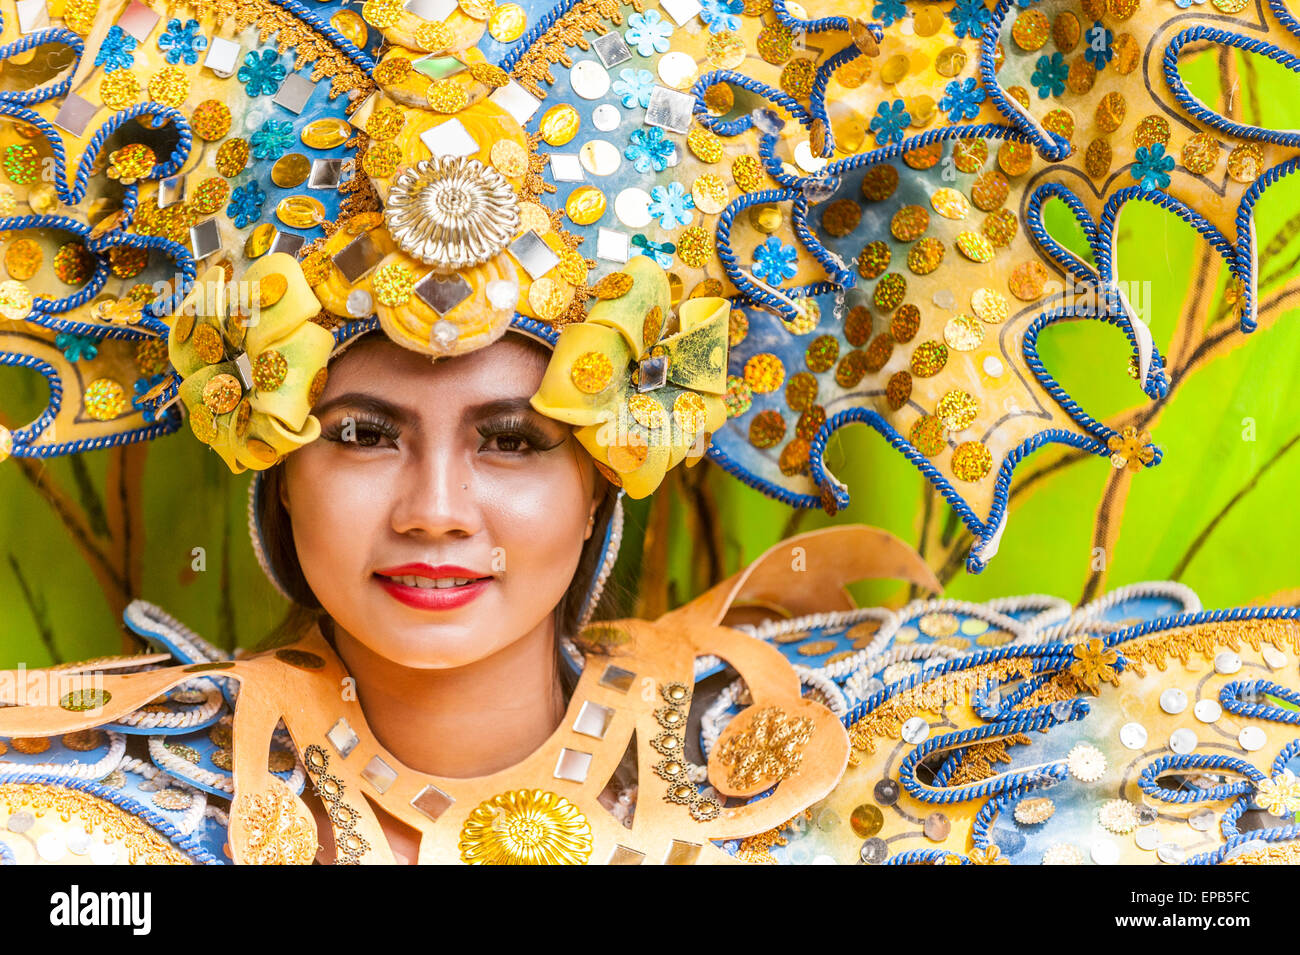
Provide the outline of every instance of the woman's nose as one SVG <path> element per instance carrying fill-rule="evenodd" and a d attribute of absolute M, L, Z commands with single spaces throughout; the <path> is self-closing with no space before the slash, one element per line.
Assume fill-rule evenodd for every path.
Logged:
<path fill-rule="evenodd" d="M 420 534 L 431 537 L 447 535 L 467 537 L 481 531 L 483 524 L 471 466 L 463 454 L 448 448 L 434 447 L 412 458 L 400 476 L 392 514 L 392 527 L 399 534 Z"/>

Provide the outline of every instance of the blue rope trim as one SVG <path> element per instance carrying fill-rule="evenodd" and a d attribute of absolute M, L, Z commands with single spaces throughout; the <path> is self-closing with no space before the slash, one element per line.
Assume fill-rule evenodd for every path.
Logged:
<path fill-rule="evenodd" d="M 218 859 L 192 834 L 184 834 L 170 821 L 153 810 L 121 792 L 96 782 L 36 773 L 10 775 L 0 774 L 0 783 L 33 784 L 51 784 L 80 791 L 104 800 L 143 820 L 160 833 L 169 839 L 174 846 L 189 855 L 197 863 L 209 865 L 220 865 L 225 863 Z"/>
<path fill-rule="evenodd" d="M 1241 698 L 1245 696 L 1269 695 L 1300 706 L 1300 693 L 1271 681 L 1260 679 L 1227 682 L 1220 690 L 1219 699 L 1224 710 L 1235 715 L 1293 725 L 1300 725 L 1300 712 L 1290 710 L 1264 703 L 1251 702 Z M 1275 772 L 1282 768 L 1275 764 Z M 1284 767 L 1289 758 L 1281 762 Z"/>
<path fill-rule="evenodd" d="M 74 50 L 75 58 L 68 68 L 68 78 L 52 86 L 0 92 L 0 100 L 29 105 L 44 102 L 67 94 L 71 90 L 72 77 L 79 66 L 84 52 L 84 41 L 78 34 L 64 28 L 49 28 L 22 37 L 18 40 L 0 47 L 0 61 L 4 61 L 17 54 L 47 44 L 62 42 Z"/>
<path fill-rule="evenodd" d="M 996 47 L 999 41 L 1004 20 L 1011 6 L 1010 0 L 998 0 L 989 23 L 984 27 L 980 45 L 977 69 L 982 84 L 991 102 L 1024 136 L 1026 141 L 1038 149 L 1045 159 L 1054 162 L 1062 161 L 1069 157 L 1072 147 L 1066 138 L 1042 128 L 1034 118 L 1020 108 L 1003 90 L 998 81 L 994 64 Z"/>
<path fill-rule="evenodd" d="M 1138 779 L 1138 784 L 1142 791 L 1166 803 L 1182 804 L 1217 801 L 1253 792 L 1256 783 L 1264 781 L 1265 775 L 1246 761 L 1239 758 L 1220 754 L 1193 754 L 1164 755 L 1144 767 Z M 1247 778 L 1243 781 L 1217 785 L 1212 787 L 1177 790 L 1165 789 L 1158 784 L 1156 777 L 1170 769 L 1218 769 L 1234 772 Z"/>
<path fill-rule="evenodd" d="M 275 5 L 281 7 L 309 25 L 332 43 L 358 67 L 368 75 L 374 72 L 376 64 L 373 58 L 354 44 L 342 34 L 331 26 L 329 22 L 297 0 L 269 0 Z"/>
<path fill-rule="evenodd" d="M 1300 167 L 1300 159 L 1292 158 L 1269 169 L 1252 184 L 1240 201 L 1236 217 L 1237 243 L 1235 275 L 1243 280 L 1243 287 L 1240 326 L 1244 333 L 1253 332 L 1257 327 L 1257 266 L 1252 223 L 1253 209 L 1264 190 Z"/>
<path fill-rule="evenodd" d="M 942 849 L 913 849 L 888 858 L 882 865 L 943 864 L 949 856 L 960 858 L 963 865 L 971 864 L 966 858 L 957 853 Z"/>

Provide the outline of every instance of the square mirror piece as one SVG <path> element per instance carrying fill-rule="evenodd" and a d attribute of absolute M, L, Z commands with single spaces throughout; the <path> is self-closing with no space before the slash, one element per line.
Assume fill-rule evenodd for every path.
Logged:
<path fill-rule="evenodd" d="M 20 0 L 16 3 L 19 28 L 19 32 L 24 35 L 34 33 L 49 27 L 49 15 L 46 0 Z"/>
<path fill-rule="evenodd" d="M 690 865 L 696 862 L 702 849 L 702 845 L 674 839 L 666 856 L 664 864 L 669 865 Z"/>
<path fill-rule="evenodd" d="M 513 241 L 508 248 L 512 255 L 534 280 L 540 278 L 560 263 L 558 256 L 533 230 L 529 230 Z"/>
<path fill-rule="evenodd" d="M 453 798 L 432 785 L 426 785 L 411 801 L 411 805 L 433 821 L 437 821 L 442 814 L 455 802 Z"/>
<path fill-rule="evenodd" d="M 186 188 L 186 181 L 185 176 L 176 176 L 161 181 L 158 188 L 156 201 L 160 210 L 183 200 L 185 195 Z"/>
<path fill-rule="evenodd" d="M 551 154 L 550 159 L 550 166 L 553 179 L 557 182 L 580 182 L 586 180 L 582 165 L 577 154 Z"/>
<path fill-rule="evenodd" d="M 694 104 L 694 96 L 656 85 L 652 92 L 645 116 L 645 125 L 655 126 L 679 133 L 686 133 L 692 125 L 692 112 Z"/>
<path fill-rule="evenodd" d="M 344 165 L 350 160 L 340 159 L 324 159 L 318 158 L 313 160 L 307 185 L 308 189 L 335 189 L 342 179 Z"/>
<path fill-rule="evenodd" d="M 423 132 L 419 138 L 428 147 L 435 157 L 451 156 L 456 157 L 470 156 L 479 152 L 480 146 L 458 119 L 452 119 Z"/>
<path fill-rule="evenodd" d="M 505 86 L 500 87 L 488 98 L 512 115 L 521 125 L 525 125 L 540 107 L 541 101 L 517 82 L 513 80 Z"/>
<path fill-rule="evenodd" d="M 81 97 L 74 93 L 68 93 L 53 121 L 55 125 L 77 137 L 82 136 L 87 126 L 99 108 Z"/>
<path fill-rule="evenodd" d="M 415 15 L 429 21 L 443 22 L 458 8 L 457 0 L 406 0 L 404 8 Z"/>
<path fill-rule="evenodd" d="M 296 114 L 301 114 L 312 94 L 316 85 L 307 77 L 297 73 L 290 73 L 285 79 L 275 96 L 273 102 Z"/>
<path fill-rule="evenodd" d="M 602 63 L 607 69 L 631 59 L 632 54 L 621 34 L 616 31 L 612 31 L 593 40 L 591 45 Z"/>
<path fill-rule="evenodd" d="M 599 685 L 625 693 L 629 690 L 635 678 L 635 673 L 613 665 L 607 665 L 599 681 Z"/>
<path fill-rule="evenodd" d="M 699 0 L 660 0 L 660 7 L 680 26 L 684 26 L 702 11 L 702 6 Z"/>
<path fill-rule="evenodd" d="M 275 253 L 281 252 L 295 255 L 305 243 L 305 237 L 291 233 L 277 231 L 268 252 Z"/>
<path fill-rule="evenodd" d="M 558 758 L 554 772 L 554 778 L 581 783 L 586 780 L 592 759 L 592 754 L 574 750 L 563 748 Z"/>
<path fill-rule="evenodd" d="M 379 757 L 375 755 L 366 765 L 361 772 L 362 778 L 368 782 L 381 794 L 386 792 L 397 778 L 397 772 Z"/>
<path fill-rule="evenodd" d="M 630 249 L 629 239 L 626 233 L 602 227 L 598 229 L 596 253 L 598 258 L 608 261 L 622 264 L 628 262 Z"/>
<path fill-rule="evenodd" d="M 191 227 L 190 231 L 191 249 L 195 259 L 202 259 L 222 249 L 219 227 L 215 219 L 208 219 Z"/>
<path fill-rule="evenodd" d="M 339 269 L 348 283 L 353 284 L 376 267 L 383 258 L 383 254 L 367 233 L 363 233 L 343 248 L 332 257 L 333 264 Z"/>
<path fill-rule="evenodd" d="M 241 48 L 239 42 L 219 37 L 210 38 L 207 54 L 202 64 L 218 76 L 225 78 L 233 75 L 237 67 Z"/>
<path fill-rule="evenodd" d="M 147 39 L 160 19 L 160 15 L 156 13 L 147 6 L 137 0 L 133 0 L 118 19 L 116 24 L 137 40 L 137 44 L 143 44 Z"/>
<path fill-rule="evenodd" d="M 575 732 L 598 739 L 603 739 L 615 714 L 614 709 L 589 701 L 584 701 L 573 727 Z"/>
<path fill-rule="evenodd" d="M 342 758 L 347 758 L 359 743 L 359 738 L 346 719 L 340 718 L 326 734 L 327 738 Z"/>
<path fill-rule="evenodd" d="M 614 865 L 639 865 L 643 863 L 645 856 L 643 852 L 620 845 L 617 845 L 611 856 L 607 864 Z"/>
<path fill-rule="evenodd" d="M 442 275 L 432 272 L 415 285 L 414 291 L 416 295 L 441 316 L 450 312 L 473 294 L 473 289 L 465 279 L 458 274 Z"/>

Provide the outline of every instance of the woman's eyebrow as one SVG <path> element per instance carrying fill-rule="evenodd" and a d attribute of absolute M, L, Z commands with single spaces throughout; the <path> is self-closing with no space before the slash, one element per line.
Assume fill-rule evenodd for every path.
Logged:
<path fill-rule="evenodd" d="M 368 393 L 350 392 L 335 397 L 314 408 L 312 413 L 320 417 L 334 408 L 343 407 L 368 412 L 403 422 L 408 421 L 413 417 L 409 410 Z"/>
<path fill-rule="evenodd" d="M 535 414 L 528 396 L 521 396 L 499 399 L 465 407 L 462 417 L 466 421 L 488 417 L 499 414 L 514 413 L 524 413 Z"/>

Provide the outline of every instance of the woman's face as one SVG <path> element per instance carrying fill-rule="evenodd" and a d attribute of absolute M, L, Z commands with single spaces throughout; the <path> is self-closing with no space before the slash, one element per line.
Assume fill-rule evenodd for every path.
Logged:
<path fill-rule="evenodd" d="M 326 389 L 314 411 L 322 426 L 321 438 L 286 458 L 283 488 L 300 565 L 310 587 L 333 620 L 373 652 L 401 665 L 418 668 L 453 668 L 482 660 L 533 630 L 552 613 L 572 581 L 597 503 L 594 466 L 566 425 L 536 413 L 528 402 L 540 383 L 547 359 L 543 351 L 509 335 L 471 354 L 436 362 L 375 335 L 360 342 L 332 364 Z"/>

